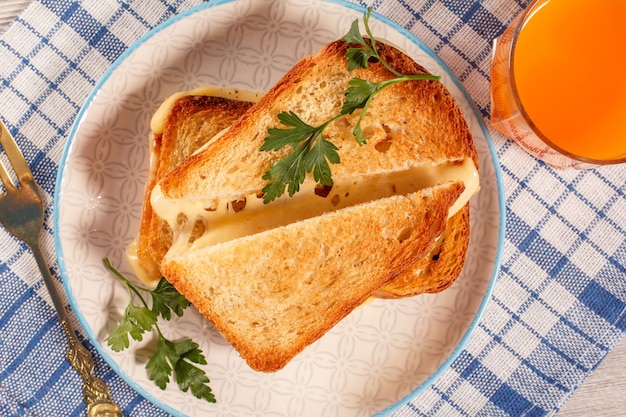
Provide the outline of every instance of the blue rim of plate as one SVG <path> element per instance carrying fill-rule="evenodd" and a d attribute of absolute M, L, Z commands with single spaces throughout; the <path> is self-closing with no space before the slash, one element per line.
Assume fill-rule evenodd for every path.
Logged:
<path fill-rule="evenodd" d="M 76 300 L 73 296 L 69 284 L 59 233 L 59 199 L 65 166 L 74 138 L 83 118 L 101 87 L 106 83 L 116 69 L 137 49 L 156 34 L 185 18 L 204 10 L 236 1 L 234 0 L 218 0 L 196 6 L 178 14 L 156 26 L 137 40 L 113 62 L 95 85 L 78 113 L 70 131 L 59 165 L 55 187 L 53 207 L 53 231 L 58 264 L 63 284 L 73 310 L 82 328 L 97 351 L 114 371 L 121 378 L 139 394 L 167 413 L 181 417 L 186 416 L 155 398 L 122 371 L 116 361 L 109 355 L 93 332 L 78 308 Z M 500 217 L 498 228 L 498 241 L 492 274 L 484 296 L 473 320 L 456 347 L 436 371 L 397 403 L 377 413 L 372 417 L 385 417 L 398 410 L 432 385 L 460 354 L 480 321 L 491 297 L 500 268 L 505 232 L 506 216 L 502 175 L 496 151 L 487 128 L 480 113 L 471 97 L 456 76 L 444 61 L 427 46 L 408 30 L 386 17 L 373 11 L 371 16 L 395 30 L 421 49 L 445 71 L 457 88 L 461 91 L 476 117 L 485 138 L 494 169 L 498 194 L 498 205 Z M 342 0 L 323 0 L 354 10 L 362 12 L 365 10 L 362 6 Z"/>

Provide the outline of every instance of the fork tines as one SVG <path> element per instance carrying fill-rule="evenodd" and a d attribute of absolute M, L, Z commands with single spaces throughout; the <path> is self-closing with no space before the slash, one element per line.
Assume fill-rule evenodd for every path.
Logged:
<path fill-rule="evenodd" d="M 3 149 L 20 183 L 31 181 L 33 179 L 33 175 L 21 151 L 10 133 L 2 121 L 0 119 L 0 145 Z M 15 189 L 16 185 L 9 173 L 4 163 L 0 159 L 0 178 L 7 191 L 11 188 Z"/>

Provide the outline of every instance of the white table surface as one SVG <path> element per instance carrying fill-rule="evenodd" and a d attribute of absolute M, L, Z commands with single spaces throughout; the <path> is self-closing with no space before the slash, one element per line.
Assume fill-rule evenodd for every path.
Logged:
<path fill-rule="evenodd" d="M 560 417 L 594 416 L 598 417 L 621 416 L 626 415 L 626 377 L 625 373 L 626 363 L 626 339 L 623 339 L 607 356 L 601 364 L 567 402 L 558 415 Z"/>
<path fill-rule="evenodd" d="M 626 362 L 626 338 L 607 356 L 598 368 L 571 397 L 559 413 L 559 417 L 570 417 L 587 416 L 604 417 L 626 415 L 626 378 L 625 374 Z M 2 32 L 31 0 L 0 0 L 0 34 Z"/>

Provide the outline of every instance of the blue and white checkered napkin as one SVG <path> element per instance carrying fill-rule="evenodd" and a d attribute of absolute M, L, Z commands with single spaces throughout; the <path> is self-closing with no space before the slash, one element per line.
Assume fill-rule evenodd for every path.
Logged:
<path fill-rule="evenodd" d="M 555 412 L 621 338 L 626 326 L 626 165 L 593 170 L 557 172 L 532 158 L 513 143 L 491 131 L 502 167 L 507 209 L 506 238 L 500 274 L 485 315 L 460 356 L 424 393 L 394 414 L 398 416 L 433 415 L 544 416 Z M 50 208 L 58 165 L 68 132 L 84 100 L 105 69 L 137 38 L 161 22 L 198 2 L 171 0 L 100 1 L 35 0 L 0 38 L 0 115 L 16 137 L 44 191 L 48 205 L 48 223 L 42 239 L 47 258 L 55 259 L 50 223 Z M 1 230 L 0 241 L 0 415 L 15 416 L 73 415 L 84 415 L 85 408 L 78 394 L 82 382 L 64 359 L 66 341 L 28 249 Z M 374 1 L 373 8 L 408 29 L 429 46 L 453 69 L 489 123 L 489 75 L 491 42 L 529 1 L 413 1 Z M 103 377 L 128 416 L 156 416 L 165 414 L 139 395 L 98 358 L 96 373 Z"/>

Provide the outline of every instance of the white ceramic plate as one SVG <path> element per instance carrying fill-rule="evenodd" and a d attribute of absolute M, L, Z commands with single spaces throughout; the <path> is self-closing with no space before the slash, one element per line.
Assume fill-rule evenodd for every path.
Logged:
<path fill-rule="evenodd" d="M 498 268 L 503 239 L 504 218 L 503 195 L 496 158 L 486 128 L 464 90 L 448 68 L 414 36 L 387 20 L 375 15 L 370 24 L 375 36 L 395 43 L 434 74 L 438 74 L 460 104 L 472 130 L 480 158 L 481 193 L 472 199 L 471 240 L 465 271 L 451 288 L 437 295 L 426 295 L 395 301 L 378 300 L 353 312 L 319 341 L 312 345 L 281 371 L 269 375 L 250 370 L 221 336 L 191 307 L 182 318 L 161 325 L 170 339 L 191 337 L 199 343 L 209 362 L 206 368 L 218 403 L 212 405 L 180 391 L 172 382 L 164 393 L 149 380 L 145 368 L 153 339 L 134 344 L 119 354 L 108 349 L 105 339 L 121 315 L 129 297 L 124 287 L 102 267 L 102 259 L 107 257 L 125 274 L 132 275 L 123 253 L 137 231 L 149 160 L 148 147 L 149 119 L 162 100 L 174 92 L 204 85 L 226 86 L 256 91 L 267 91 L 297 60 L 345 34 L 355 18 L 361 19 L 363 10 L 347 3 L 306 0 L 275 1 L 246 0 L 234 2 L 211 2 L 182 14 L 153 30 L 134 45 L 107 71 L 86 102 L 69 137 L 59 174 L 54 211 L 55 235 L 61 273 L 74 310 L 88 336 L 111 367 L 144 396 L 171 414 L 194 416 L 366 416 L 391 413 L 427 387 L 457 355 L 466 342 L 485 306 Z"/>

